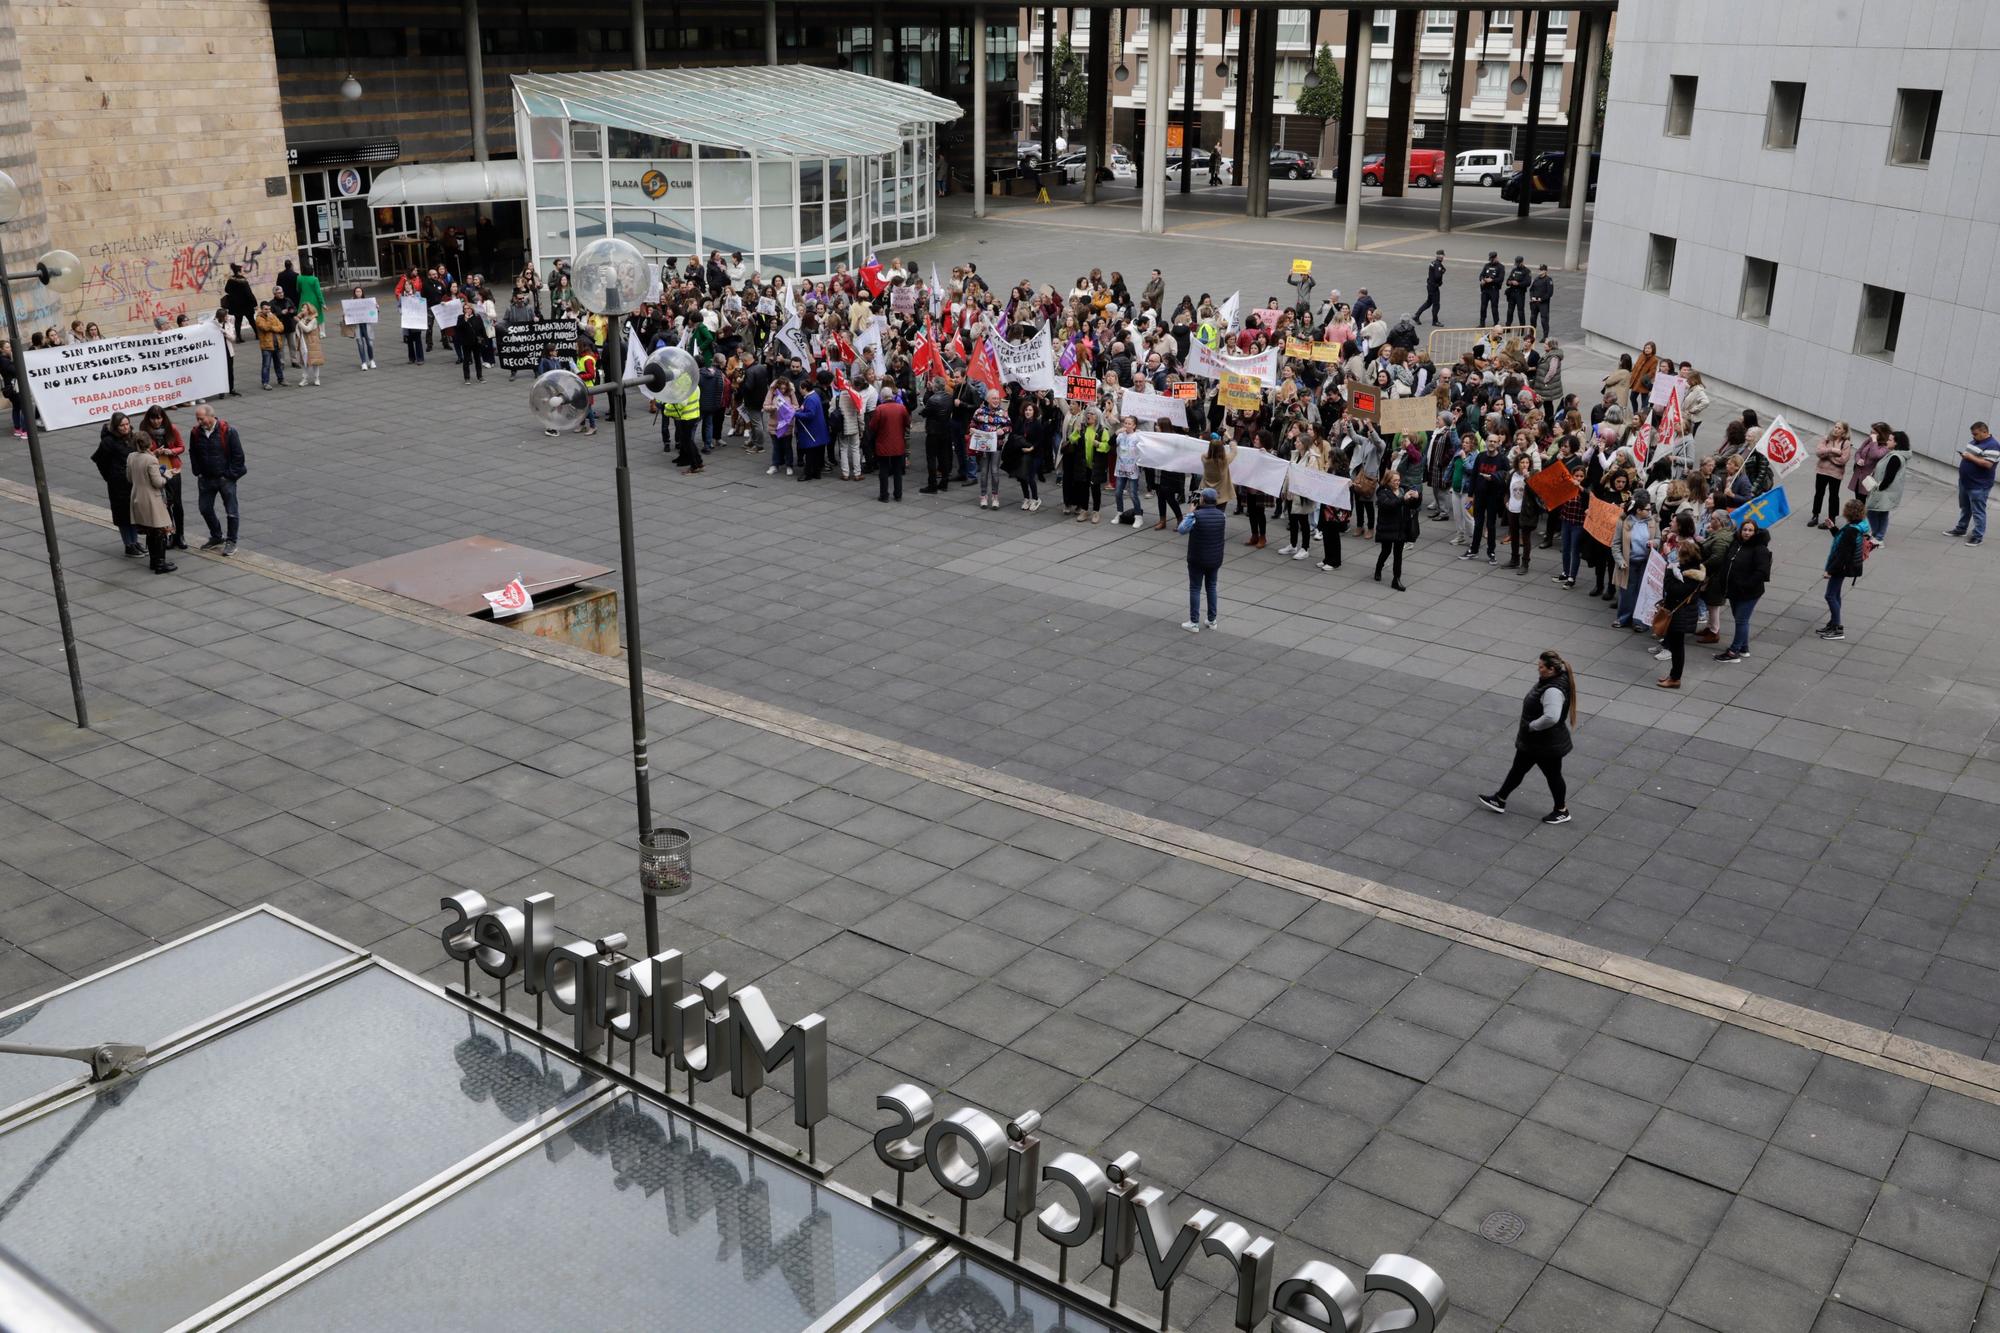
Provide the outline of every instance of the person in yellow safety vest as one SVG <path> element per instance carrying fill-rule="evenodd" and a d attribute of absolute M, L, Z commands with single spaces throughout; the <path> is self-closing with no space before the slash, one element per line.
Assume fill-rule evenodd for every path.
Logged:
<path fill-rule="evenodd" d="M 1070 432 L 1071 439 L 1081 440 L 1081 476 L 1077 477 L 1073 492 L 1066 464 L 1065 485 L 1066 498 L 1073 493 L 1076 498 L 1076 522 L 1099 522 L 1103 490 L 1108 476 L 1113 447 L 1111 431 L 1104 425 L 1098 411 L 1092 407 L 1081 414 Z M 1073 457 L 1066 449 L 1065 459 Z"/>
<path fill-rule="evenodd" d="M 1214 352 L 1221 345 L 1222 333 L 1213 316 L 1203 319 L 1197 331 L 1196 336 L 1203 346 Z"/>
<path fill-rule="evenodd" d="M 698 474 L 703 470 L 704 460 L 697 443 L 700 400 L 698 391 L 679 404 L 662 399 L 659 403 L 664 452 L 669 442 L 677 447 L 675 462 L 683 474 Z"/>

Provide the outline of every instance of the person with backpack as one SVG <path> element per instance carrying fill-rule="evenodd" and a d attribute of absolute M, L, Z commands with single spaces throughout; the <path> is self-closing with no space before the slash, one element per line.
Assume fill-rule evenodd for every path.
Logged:
<path fill-rule="evenodd" d="M 1539 768 L 1548 783 L 1554 807 L 1540 822 L 1553 825 L 1571 821 L 1566 802 L 1567 789 L 1562 772 L 1562 759 L 1574 748 L 1571 730 L 1577 723 L 1578 676 L 1558 652 L 1548 649 L 1538 655 L 1536 680 L 1523 700 L 1515 744 L 1515 758 L 1504 781 L 1494 793 L 1477 797 L 1481 805 L 1492 812 L 1505 814 L 1507 800 L 1531 768 Z"/>
<path fill-rule="evenodd" d="M 1182 518 L 1176 530 L 1188 536 L 1187 558 L 1190 616 L 1181 628 L 1196 633 L 1202 628 L 1200 598 L 1205 588 L 1208 612 L 1206 627 L 1213 631 L 1218 625 L 1217 582 L 1226 544 L 1226 517 L 1218 502 L 1217 491 L 1212 487 L 1203 487 L 1197 507 Z"/>
<path fill-rule="evenodd" d="M 211 535 L 201 550 L 220 548 L 223 556 L 235 554 L 240 522 L 237 486 L 248 470 L 239 433 L 216 414 L 211 406 L 204 404 L 196 408 L 196 424 L 188 440 L 187 457 L 198 487 L 198 509 Z M 227 521 L 226 535 L 216 516 L 215 504 L 218 497 L 222 499 Z"/>
<path fill-rule="evenodd" d="M 1829 610 L 1829 623 L 1815 632 L 1817 638 L 1827 641 L 1845 640 L 1842 597 L 1844 582 L 1861 578 L 1871 533 L 1862 501 L 1850 498 L 1842 508 L 1843 526 L 1837 530 L 1831 542 L 1823 574 L 1826 584 L 1825 597 Z"/>

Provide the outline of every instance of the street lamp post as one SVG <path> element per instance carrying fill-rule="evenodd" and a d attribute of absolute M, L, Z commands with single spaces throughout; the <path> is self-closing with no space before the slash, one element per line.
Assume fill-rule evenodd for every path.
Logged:
<path fill-rule="evenodd" d="M 623 318 L 646 299 L 649 280 L 644 257 L 637 247 L 618 237 L 604 237 L 587 244 L 574 258 L 574 295 L 585 308 L 608 317 L 605 352 L 608 375 L 595 389 L 570 370 L 554 370 L 539 376 L 531 390 L 531 408 L 544 426 L 565 431 L 582 421 L 593 397 L 603 398 L 615 432 L 615 478 L 621 559 L 623 613 L 633 748 L 636 811 L 642 852 L 653 834 L 636 558 L 626 434 L 624 389 L 643 385 L 650 393 L 679 404 L 696 388 L 696 369 L 692 357 L 679 348 L 663 348 L 651 355 L 632 378 L 621 378 Z M 646 891 L 644 900 L 647 956 L 660 952 L 656 892 Z"/>
<path fill-rule="evenodd" d="M 33 279 L 57 292 L 71 292 L 82 284 L 82 263 L 71 252 L 55 250 L 42 255 L 31 272 L 7 273 L 4 247 L 0 247 L 0 299 L 4 304 L 9 339 L 14 350 L 19 393 L 19 405 L 24 419 L 33 474 L 78 727 L 87 728 L 89 724 L 75 637 L 42 452 L 38 420 L 12 290 L 12 282 Z M 19 187 L 9 174 L 0 171 L 0 224 L 12 221 L 20 215 L 23 200 Z"/>

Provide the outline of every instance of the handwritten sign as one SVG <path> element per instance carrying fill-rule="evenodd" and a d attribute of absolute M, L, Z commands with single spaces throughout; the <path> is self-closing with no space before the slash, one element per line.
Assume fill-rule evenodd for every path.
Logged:
<path fill-rule="evenodd" d="M 497 357 L 500 368 L 510 370 L 535 370 L 544 352 L 553 347 L 558 355 L 573 353 L 580 333 L 579 322 L 574 318 L 537 319 L 522 323 L 501 323 L 498 333 Z"/>
<path fill-rule="evenodd" d="M 1254 377 L 1225 372 L 1220 381 L 1219 400 L 1225 408 L 1253 411 L 1262 405 L 1262 384 Z"/>
<path fill-rule="evenodd" d="M 1199 397 L 1200 389 L 1199 382 L 1192 380 L 1175 380 L 1170 383 L 1170 391 L 1172 396 L 1181 400 L 1192 401 Z"/>
<path fill-rule="evenodd" d="M 379 323 L 379 304 L 375 299 L 369 298 L 345 299 L 341 301 L 342 316 L 344 324 L 352 326 L 362 324 L 373 325 Z"/>
<path fill-rule="evenodd" d="M 1545 508 L 1552 511 L 1558 509 L 1579 494 L 1581 489 L 1567 467 L 1558 463 L 1547 466 L 1532 474 L 1527 484 L 1530 489 Z"/>
<path fill-rule="evenodd" d="M 1291 263 L 1291 273 L 1301 275 L 1309 275 L 1312 270 L 1312 260 L 1305 258 L 1294 258 Z"/>
<path fill-rule="evenodd" d="M 455 328 L 459 321 L 463 304 L 461 300 L 454 299 L 441 302 L 433 308 L 433 315 L 440 330 Z"/>
<path fill-rule="evenodd" d="M 890 307 L 895 314 L 907 317 L 914 312 L 917 296 L 916 288 L 906 285 L 898 285 L 890 291 Z"/>
<path fill-rule="evenodd" d="M 1066 398 L 1070 401 L 1086 404 L 1093 404 L 1097 401 L 1099 391 L 1097 378 L 1089 376 L 1071 374 L 1067 377 Z"/>
<path fill-rule="evenodd" d="M 1311 360 L 1313 355 L 1313 345 L 1311 341 L 1290 338 L 1286 338 L 1283 345 L 1284 354 L 1286 358 L 1296 360 Z"/>
<path fill-rule="evenodd" d="M 1341 359 L 1339 345 L 1329 342 L 1317 342 L 1312 345 L 1312 359 L 1317 362 L 1324 363 L 1336 363 Z"/>
<path fill-rule="evenodd" d="M 429 319 L 428 308 L 422 295 L 405 295 L 399 299 L 400 329 L 407 331 L 423 331 L 428 327 Z"/>
<path fill-rule="evenodd" d="M 774 316 L 777 312 L 777 302 L 772 298 L 767 296 L 759 298 L 755 307 L 756 313 L 766 316 Z"/>
<path fill-rule="evenodd" d="M 1436 397 L 1428 395 L 1421 397 L 1382 399 L 1378 412 L 1380 429 L 1386 434 L 1397 433 L 1425 433 L 1435 429 L 1438 411 Z"/>
<path fill-rule="evenodd" d="M 1584 528 L 1587 535 L 1608 549 L 1615 543 L 1618 524 L 1622 514 L 1621 505 L 1600 496 L 1593 496 L 1585 517 Z"/>

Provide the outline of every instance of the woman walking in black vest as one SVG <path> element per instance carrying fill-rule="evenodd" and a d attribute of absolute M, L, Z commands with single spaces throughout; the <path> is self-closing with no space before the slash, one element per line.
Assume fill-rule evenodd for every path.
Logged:
<path fill-rule="evenodd" d="M 1478 796 L 1479 802 L 1492 812 L 1505 813 L 1507 800 L 1531 768 L 1540 768 L 1549 785 L 1555 806 L 1541 821 L 1546 824 L 1563 824 L 1572 818 L 1566 804 L 1566 785 L 1561 771 L 1562 759 L 1572 748 L 1571 729 L 1577 722 L 1577 678 L 1573 670 L 1557 651 L 1542 651 L 1537 662 L 1538 680 L 1524 696 L 1513 764 L 1496 793 Z"/>

